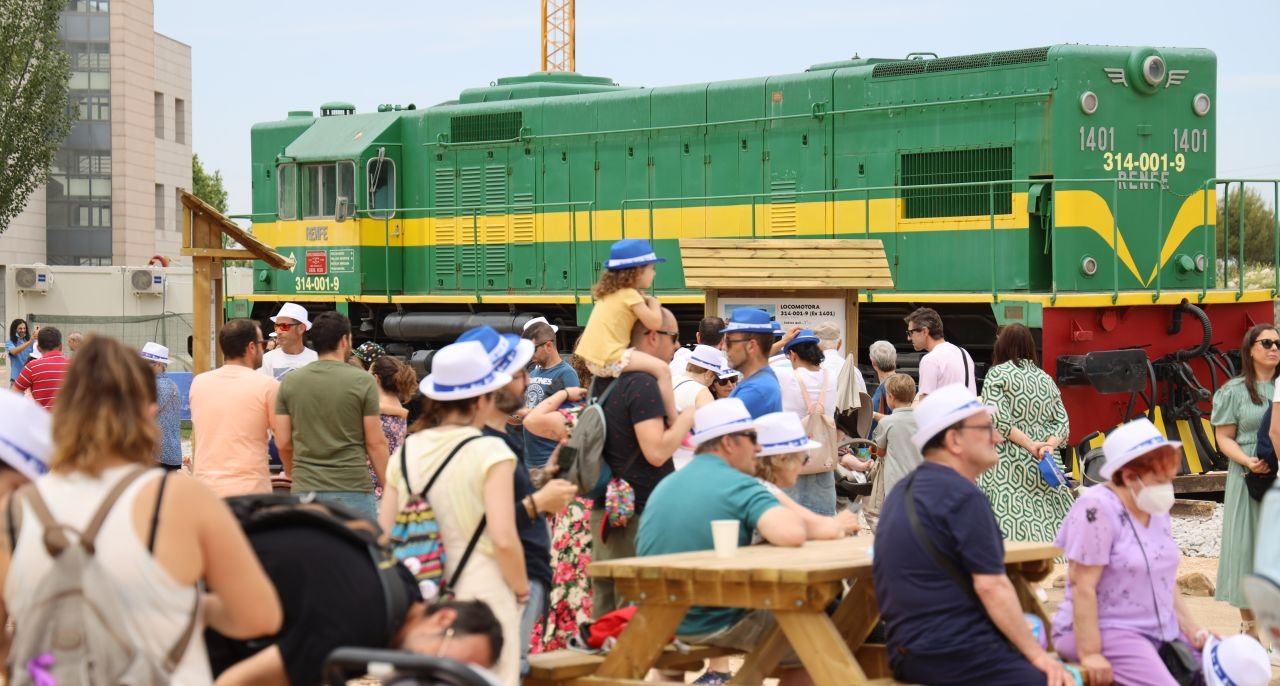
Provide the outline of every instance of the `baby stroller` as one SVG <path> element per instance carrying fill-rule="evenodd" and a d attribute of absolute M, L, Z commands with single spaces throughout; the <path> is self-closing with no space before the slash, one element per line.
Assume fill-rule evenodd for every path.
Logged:
<path fill-rule="evenodd" d="M 326 686 L 345 686 L 349 680 L 365 677 L 375 678 L 384 686 L 494 686 L 497 682 L 489 679 L 468 665 L 446 658 L 427 656 L 405 651 L 362 648 L 339 648 L 329 655 L 325 663 L 324 672 Z"/>

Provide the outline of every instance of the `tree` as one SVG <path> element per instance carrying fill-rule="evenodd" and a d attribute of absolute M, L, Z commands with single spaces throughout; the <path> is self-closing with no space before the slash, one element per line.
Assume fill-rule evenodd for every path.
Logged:
<path fill-rule="evenodd" d="M 69 132 L 71 124 L 78 115 L 75 107 L 68 102 L 69 58 L 58 37 L 60 12 L 66 5 L 66 0 L 3 0 L 3 9 L 0 13 L 0 234 L 24 207 L 30 194 L 46 181 L 56 153 Z"/>
<path fill-rule="evenodd" d="M 220 170 L 215 171 L 211 174 L 207 173 L 197 155 L 193 155 L 192 162 L 193 188 L 192 194 L 199 198 L 223 214 L 227 213 L 227 195 Z"/>
<path fill-rule="evenodd" d="M 1243 214 L 1241 210 L 1241 187 L 1234 183 L 1227 198 L 1219 201 L 1217 211 L 1217 247 L 1222 250 L 1225 240 L 1226 254 L 1219 254 L 1219 258 L 1235 261 L 1239 255 L 1241 228 L 1240 219 L 1243 215 L 1244 263 L 1274 263 L 1276 219 L 1275 208 L 1269 206 L 1267 201 L 1258 190 L 1247 186 L 1243 187 Z"/>

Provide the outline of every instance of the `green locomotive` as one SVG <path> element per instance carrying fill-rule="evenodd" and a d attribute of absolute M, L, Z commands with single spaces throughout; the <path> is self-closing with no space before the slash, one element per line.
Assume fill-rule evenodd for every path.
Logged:
<path fill-rule="evenodd" d="M 285 300 L 347 311 L 368 336 L 425 348 L 482 321 L 509 328 L 538 313 L 573 329 L 589 313 L 591 289 L 611 242 L 623 236 L 649 238 L 668 262 L 659 269 L 655 293 L 689 325 L 701 315 L 702 293 L 684 288 L 678 238 L 871 238 L 883 241 L 896 288 L 861 296 L 860 349 L 879 337 L 900 342 L 903 315 L 921 303 L 937 307 L 948 324 L 948 337 L 983 359 L 999 324 L 1019 320 L 1040 331 L 1045 369 L 1053 374 L 1059 357 L 1146 344 L 1152 359 L 1197 342 L 1194 330 L 1162 338 L 1174 308 L 1186 300 L 1203 309 L 1218 341 L 1235 342 L 1252 321 L 1270 321 L 1273 290 L 1216 289 L 1215 56 L 1210 50 L 1065 45 L 952 57 L 914 54 L 905 59 L 855 59 L 815 65 L 798 74 L 658 88 L 622 87 L 605 78 L 547 73 L 505 79 L 462 93 L 458 100 L 426 108 L 385 106 L 361 115 L 349 104 L 335 103 L 252 127 L 254 235 L 298 261 L 292 274 L 257 266 L 250 312 L 259 317 Z M 1081 431 L 1113 422 L 1123 408 L 1103 402 L 1087 387 L 1063 391 Z"/>

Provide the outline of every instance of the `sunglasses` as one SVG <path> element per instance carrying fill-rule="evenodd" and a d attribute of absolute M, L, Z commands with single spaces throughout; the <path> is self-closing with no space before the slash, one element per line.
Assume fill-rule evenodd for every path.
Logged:
<path fill-rule="evenodd" d="M 717 379 L 715 382 L 717 386 L 727 386 L 735 384 L 737 382 L 735 376 L 730 378 L 722 379 Z"/>
<path fill-rule="evenodd" d="M 654 330 L 654 332 L 663 335 L 670 336 L 673 343 L 674 342 L 678 342 L 679 338 L 679 331 L 674 332 L 659 330 Z"/>
<path fill-rule="evenodd" d="M 274 328 L 277 331 L 283 331 L 287 332 L 291 328 L 301 326 L 303 325 L 300 323 L 275 323 Z"/>
<path fill-rule="evenodd" d="M 758 443 L 758 435 L 756 431 L 745 431 L 741 432 L 735 432 L 726 435 L 733 436 L 740 436 L 748 438 L 753 444 Z"/>
<path fill-rule="evenodd" d="M 1255 341 L 1265 349 L 1269 350 L 1273 348 L 1280 348 L 1280 339 L 1259 339 Z"/>

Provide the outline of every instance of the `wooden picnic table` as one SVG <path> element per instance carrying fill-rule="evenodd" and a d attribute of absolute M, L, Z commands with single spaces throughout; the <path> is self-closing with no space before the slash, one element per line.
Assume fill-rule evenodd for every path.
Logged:
<path fill-rule="evenodd" d="M 884 664 L 863 665 L 854 657 L 881 618 L 872 583 L 871 537 L 854 537 L 830 541 L 812 541 L 797 549 L 764 545 L 741 547 L 732 558 L 720 559 L 710 550 L 591 563 L 587 571 L 594 577 L 612 579 L 618 592 L 640 606 L 595 675 L 575 680 L 574 684 L 638 684 L 655 664 L 691 605 L 773 611 L 778 624 L 763 642 L 748 653 L 732 684 L 758 684 L 773 672 L 792 647 L 816 684 L 865 684 L 871 676 L 883 676 Z M 1006 542 L 1005 564 L 1024 609 L 1048 620 L 1029 583 L 1047 578 L 1060 551 L 1049 543 Z M 832 617 L 824 610 L 843 593 L 845 580 L 853 583 Z"/>

